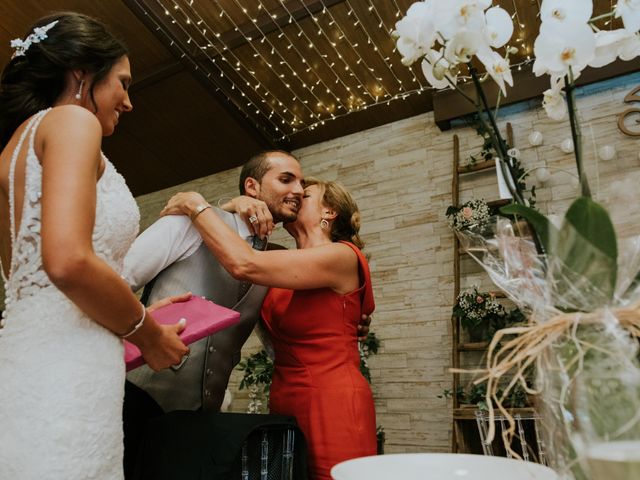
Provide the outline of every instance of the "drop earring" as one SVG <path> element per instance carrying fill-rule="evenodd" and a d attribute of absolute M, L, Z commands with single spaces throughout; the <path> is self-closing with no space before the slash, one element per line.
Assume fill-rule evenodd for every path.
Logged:
<path fill-rule="evenodd" d="M 329 223 L 326 219 L 322 218 L 320 224 L 321 228 L 324 230 L 328 229 L 329 225 Z"/>
<path fill-rule="evenodd" d="M 78 91 L 75 95 L 75 99 L 78 100 L 80 100 L 82 95 L 82 91 L 84 83 L 84 79 L 81 79 Z"/>

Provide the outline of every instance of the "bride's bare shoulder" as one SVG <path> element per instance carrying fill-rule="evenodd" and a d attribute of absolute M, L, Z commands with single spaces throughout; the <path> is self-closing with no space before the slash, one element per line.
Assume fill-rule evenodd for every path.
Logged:
<path fill-rule="evenodd" d="M 95 115 L 85 108 L 81 107 L 78 105 L 61 105 L 58 107 L 53 107 L 42 120 L 42 124 L 43 126 L 48 124 L 63 127 L 67 125 L 74 126 L 81 124 L 86 127 L 92 125 L 99 126 L 100 123 Z"/>
<path fill-rule="evenodd" d="M 54 132 L 61 133 L 78 133 L 83 132 L 92 133 L 101 131 L 100 123 L 95 115 L 85 108 L 75 105 L 64 105 L 53 107 L 44 117 L 40 126 L 44 131 L 43 133 Z"/>

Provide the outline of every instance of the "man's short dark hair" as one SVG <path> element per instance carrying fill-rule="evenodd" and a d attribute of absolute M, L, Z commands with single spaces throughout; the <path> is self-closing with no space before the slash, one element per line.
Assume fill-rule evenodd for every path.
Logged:
<path fill-rule="evenodd" d="M 273 154 L 282 154 L 295 159 L 295 157 L 289 152 L 282 150 L 267 150 L 259 153 L 250 158 L 243 166 L 240 174 L 239 185 L 239 190 L 241 195 L 245 195 L 245 180 L 250 177 L 260 182 L 265 174 L 266 174 L 271 167 L 269 156 Z"/>

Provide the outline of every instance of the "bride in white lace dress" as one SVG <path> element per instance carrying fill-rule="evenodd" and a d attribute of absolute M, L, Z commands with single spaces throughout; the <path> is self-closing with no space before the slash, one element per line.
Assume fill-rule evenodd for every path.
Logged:
<path fill-rule="evenodd" d="M 16 53 L 3 72 L 0 95 L 0 255 L 7 297 L 0 335 L 0 479 L 122 479 L 122 407 L 124 372 L 122 336 L 138 345 L 152 368 L 159 369 L 179 362 L 188 350 L 178 338 L 180 326 L 160 327 L 143 308 L 119 275 L 124 257 L 137 232 L 139 215 L 135 202 L 119 173 L 100 152 L 101 136 L 112 134 L 121 114 L 132 109 L 127 90 L 131 80 L 129 62 L 124 46 L 110 35 L 99 22 L 79 14 L 65 13 L 42 19 L 23 41 L 12 42 Z"/>

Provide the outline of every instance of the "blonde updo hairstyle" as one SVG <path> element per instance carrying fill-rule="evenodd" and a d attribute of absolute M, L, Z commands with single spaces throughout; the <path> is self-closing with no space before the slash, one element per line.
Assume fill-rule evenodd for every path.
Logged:
<path fill-rule="evenodd" d="M 359 236 L 360 224 L 360 211 L 355 201 L 351 195 L 341 184 L 331 181 L 325 181 L 308 176 L 305 180 L 305 187 L 316 185 L 319 187 L 322 197 L 322 203 L 335 211 L 337 215 L 332 224 L 330 235 L 331 240 L 335 242 L 341 240 L 351 242 L 362 250 L 364 243 Z"/>

